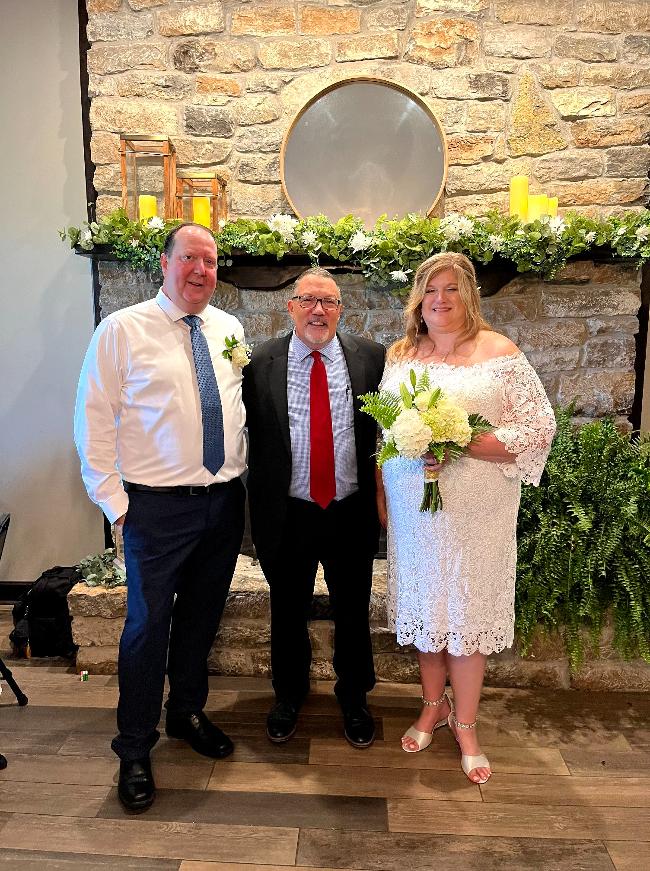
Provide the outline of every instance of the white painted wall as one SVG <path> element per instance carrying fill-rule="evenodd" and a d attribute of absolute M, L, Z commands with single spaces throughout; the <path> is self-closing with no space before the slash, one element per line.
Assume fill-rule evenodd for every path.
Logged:
<path fill-rule="evenodd" d="M 72 415 L 78 373 L 92 329 L 92 293 L 89 261 L 73 255 L 61 242 L 56 231 L 64 225 L 76 224 L 86 216 L 80 101 L 77 0 L 2 0 L 2 25 L 0 29 L 0 116 L 3 148 L 0 157 L 0 439 L 0 512 L 11 512 L 11 524 L 0 568 L 0 580 L 34 580 L 42 570 L 56 564 L 72 564 L 103 545 L 101 513 L 88 502 L 79 475 L 79 466 L 72 440 Z"/>

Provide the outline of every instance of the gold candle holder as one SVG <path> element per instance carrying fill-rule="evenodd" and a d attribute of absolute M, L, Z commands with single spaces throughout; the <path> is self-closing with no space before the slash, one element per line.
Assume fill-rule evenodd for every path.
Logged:
<path fill-rule="evenodd" d="M 174 147 L 168 137 L 133 134 L 120 134 L 120 152 L 122 191 L 122 205 L 131 221 L 160 214 L 167 219 L 174 218 L 174 202 L 173 195 L 176 185 L 176 155 Z M 155 213 L 150 199 L 143 200 L 144 211 L 141 215 L 141 198 L 153 197 L 155 201 Z"/>
<path fill-rule="evenodd" d="M 176 217 L 182 220 L 203 224 L 213 231 L 218 233 L 220 222 L 227 220 L 226 181 L 214 172 L 178 172 L 176 182 Z"/>

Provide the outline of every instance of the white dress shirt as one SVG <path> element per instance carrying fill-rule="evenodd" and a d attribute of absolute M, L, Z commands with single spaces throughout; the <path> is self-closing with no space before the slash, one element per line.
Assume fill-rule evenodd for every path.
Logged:
<path fill-rule="evenodd" d="M 335 464 L 336 501 L 345 498 L 358 490 L 358 484 L 354 419 L 353 398 L 347 365 L 338 337 L 334 336 L 320 351 L 327 375 L 333 435 Z M 292 461 L 289 496 L 313 502 L 310 492 L 310 380 L 313 363 L 312 350 L 294 332 L 291 338 L 288 353 L 287 392 Z"/>
<path fill-rule="evenodd" d="M 186 315 L 160 290 L 155 298 L 112 313 L 103 320 L 94 333 L 82 367 L 77 396 L 74 426 L 75 442 L 81 461 L 82 476 L 89 495 L 112 522 L 127 512 L 128 498 L 121 480 L 152 486 L 201 485 L 224 482 L 241 475 L 245 469 L 244 410 L 241 398 L 242 370 L 222 356 L 226 338 L 234 334 L 243 343 L 243 327 L 234 316 L 208 305 L 199 315 L 210 352 L 220 393 L 224 427 L 225 463 L 215 476 L 203 466 L 203 436 L 200 400 L 188 325 L 181 320 Z"/>

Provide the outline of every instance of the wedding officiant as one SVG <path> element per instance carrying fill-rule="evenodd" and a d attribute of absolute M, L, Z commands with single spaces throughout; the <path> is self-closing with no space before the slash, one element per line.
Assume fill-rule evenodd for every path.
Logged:
<path fill-rule="evenodd" d="M 374 739 L 375 727 L 365 699 L 375 682 L 368 614 L 374 554 L 377 548 L 379 528 L 375 496 L 374 463 L 376 428 L 374 421 L 359 411 L 359 395 L 376 389 L 382 375 L 385 349 L 378 343 L 337 330 L 343 307 L 339 287 L 327 271 L 317 267 L 305 271 L 295 284 L 287 309 L 295 327 L 288 335 L 267 341 L 254 349 L 250 365 L 244 371 L 243 393 L 249 438 L 249 472 L 247 481 L 253 542 L 270 589 L 272 674 L 276 701 L 267 718 L 267 737 L 276 744 L 289 740 L 296 730 L 299 711 L 309 689 L 311 653 L 308 625 L 318 562 L 322 564 L 333 613 L 335 692 L 343 712 L 345 738 L 356 748 L 368 747 Z"/>

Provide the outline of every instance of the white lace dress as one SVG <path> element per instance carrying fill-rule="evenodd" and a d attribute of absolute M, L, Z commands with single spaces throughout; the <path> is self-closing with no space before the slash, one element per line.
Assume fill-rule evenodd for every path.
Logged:
<path fill-rule="evenodd" d="M 487 654 L 507 648 L 513 643 L 516 554 L 516 528 L 521 481 L 538 485 L 555 431 L 554 414 L 539 379 L 522 352 L 463 367 L 441 363 L 397 362 L 386 367 L 380 387 L 398 392 L 400 382 L 407 382 L 411 367 L 419 374 L 426 366 L 433 386 L 442 388 L 470 413 L 480 413 L 496 427 L 494 434 L 516 458 L 516 462 L 504 464 L 464 457 L 443 466 L 438 482 L 444 508 L 433 514 L 418 511 L 423 489 L 423 461 L 394 458 L 383 464 L 383 475 L 388 511 L 388 621 L 400 644 L 413 644 L 419 651 L 436 652 L 446 648 L 451 655 Z"/>

